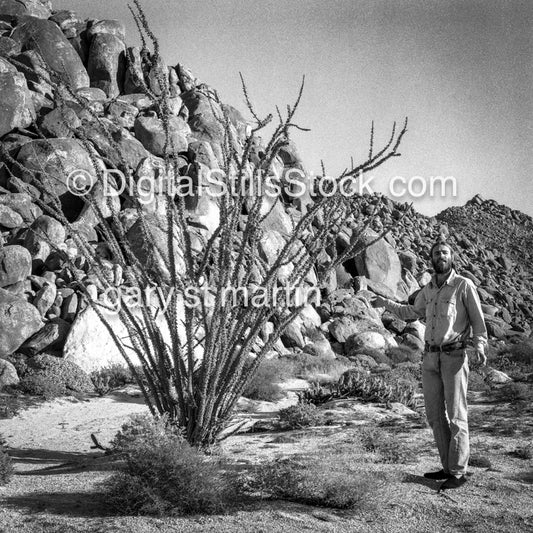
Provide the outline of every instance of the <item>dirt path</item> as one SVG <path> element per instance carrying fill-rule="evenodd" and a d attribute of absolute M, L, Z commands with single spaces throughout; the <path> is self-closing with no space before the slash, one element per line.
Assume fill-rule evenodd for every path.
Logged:
<path fill-rule="evenodd" d="M 357 434 L 358 424 L 386 418 L 396 430 L 400 444 L 416 451 L 416 460 L 411 464 L 364 463 L 369 472 L 383 472 L 389 481 L 386 496 L 376 508 L 365 514 L 338 511 L 280 501 L 260 501 L 238 504 L 225 515 L 164 519 L 141 517 L 116 517 L 107 515 L 99 486 L 116 466 L 103 452 L 91 449 L 90 433 L 95 433 L 102 443 L 107 444 L 130 414 L 145 411 L 146 407 L 133 388 L 104 398 L 94 397 L 86 400 L 60 399 L 24 411 L 14 418 L 0 421 L 0 430 L 8 444 L 16 465 L 16 474 L 9 485 L 0 489 L 0 532 L 138 532 L 269 532 L 425 532 L 455 531 L 474 532 L 524 532 L 533 529 L 533 478 L 532 463 L 508 454 L 527 436 L 531 421 L 520 415 L 521 425 L 509 436 L 483 429 L 490 421 L 489 416 L 502 416 L 493 406 L 475 405 L 472 409 L 480 423 L 472 432 L 472 451 L 474 456 L 483 456 L 493 464 L 490 468 L 472 467 L 470 481 L 460 490 L 448 495 L 437 494 L 438 484 L 424 479 L 420 474 L 437 466 L 432 437 L 428 429 L 408 422 L 406 418 L 380 407 L 353 402 L 331 407 L 332 417 L 353 418 L 349 425 L 314 428 L 306 431 L 253 433 L 234 436 L 224 443 L 223 450 L 234 462 L 244 466 L 277 456 L 322 449 L 349 441 Z"/>

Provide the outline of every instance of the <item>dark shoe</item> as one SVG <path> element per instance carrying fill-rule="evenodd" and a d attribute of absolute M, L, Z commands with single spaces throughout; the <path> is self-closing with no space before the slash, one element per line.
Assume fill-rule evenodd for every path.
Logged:
<path fill-rule="evenodd" d="M 448 473 L 444 472 L 443 468 L 439 471 L 435 472 L 429 472 L 424 474 L 424 478 L 436 480 L 444 480 L 449 478 L 453 476 L 452 475 Z"/>
<path fill-rule="evenodd" d="M 458 488 L 465 484 L 467 480 L 466 475 L 461 475 L 463 476 L 456 478 L 458 477 L 452 476 L 450 477 L 441 485 L 440 490 L 453 489 Z"/>

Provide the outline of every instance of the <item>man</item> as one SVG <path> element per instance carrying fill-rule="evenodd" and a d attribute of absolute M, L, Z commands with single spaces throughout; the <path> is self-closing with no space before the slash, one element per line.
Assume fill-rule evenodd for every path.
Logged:
<path fill-rule="evenodd" d="M 412 305 L 402 305 L 378 296 L 371 302 L 376 307 L 384 307 L 402 319 L 426 318 L 425 346 L 422 367 L 422 378 L 426 415 L 439 451 L 442 467 L 441 471 L 425 473 L 424 477 L 437 480 L 445 480 L 440 489 L 451 489 L 461 487 L 466 481 L 466 474 L 469 456 L 469 441 L 467 415 L 467 387 L 469 370 L 466 346 L 472 329 L 476 360 L 481 366 L 486 364 L 485 347 L 487 343 L 487 333 L 478 294 L 472 281 L 457 274 L 454 269 L 452 248 L 444 241 L 440 240 L 432 246 L 430 254 L 435 273 L 431 280 L 417 295 Z"/>

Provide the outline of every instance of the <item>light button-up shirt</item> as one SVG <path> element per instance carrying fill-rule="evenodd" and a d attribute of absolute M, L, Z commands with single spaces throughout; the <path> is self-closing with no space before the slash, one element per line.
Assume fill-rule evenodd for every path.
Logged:
<path fill-rule="evenodd" d="M 487 343 L 487 332 L 479 298 L 476 288 L 472 281 L 467 278 L 460 276 L 452 269 L 451 273 L 442 285 L 438 287 L 436 281 L 436 276 L 420 291 L 416 297 L 413 305 L 405 305 L 390 301 L 387 302 L 386 308 L 404 320 L 423 318 L 426 324 L 425 340 L 429 345 L 440 346 L 450 343 L 469 340 L 472 332 L 474 347 L 483 351 Z"/>

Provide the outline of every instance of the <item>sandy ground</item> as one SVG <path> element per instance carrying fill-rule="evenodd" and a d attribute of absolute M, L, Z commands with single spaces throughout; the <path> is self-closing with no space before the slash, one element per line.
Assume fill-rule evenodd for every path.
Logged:
<path fill-rule="evenodd" d="M 412 464 L 368 464 L 369 471 L 385 473 L 390 481 L 386 496 L 378 507 L 367 513 L 338 511 L 280 501 L 258 501 L 243 503 L 222 515 L 179 518 L 115 517 L 107 511 L 99 484 L 118 466 L 99 450 L 91 449 L 90 433 L 94 433 L 102 444 L 107 444 L 130 415 L 147 410 L 136 388 L 131 387 L 105 397 L 61 398 L 24 410 L 13 418 L 0 421 L 0 433 L 4 436 L 15 462 L 16 474 L 8 485 L 0 488 L 0 532 L 147 532 L 291 532 L 310 531 L 339 532 L 426 532 L 454 531 L 477 532 L 524 532 L 533 530 L 533 463 L 510 455 L 517 444 L 531 438 L 532 417 L 517 413 L 516 421 L 510 420 L 511 429 L 496 433 L 485 427 L 491 416 L 496 420 L 501 413 L 492 405 L 475 401 L 470 413 L 476 413 L 479 427 L 472 430 L 472 453 L 490 458 L 491 468 L 472 468 L 469 484 L 451 494 L 437 494 L 438 483 L 423 479 L 421 473 L 437 468 L 436 455 L 430 430 L 400 413 L 394 413 L 384 407 L 351 401 L 329 405 L 330 418 L 343 423 L 304 431 L 247 433 L 234 436 L 224 442 L 222 450 L 235 464 L 250 465 L 270 458 L 335 446 L 336 442 L 347 442 L 357 433 L 359 425 L 386 419 L 396 428 L 400 442 L 416 451 L 417 461 Z M 242 416 L 268 418 L 275 415 L 273 406 L 263 403 Z M 251 410 L 253 405 L 240 405 Z"/>

